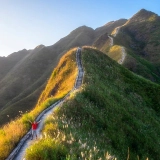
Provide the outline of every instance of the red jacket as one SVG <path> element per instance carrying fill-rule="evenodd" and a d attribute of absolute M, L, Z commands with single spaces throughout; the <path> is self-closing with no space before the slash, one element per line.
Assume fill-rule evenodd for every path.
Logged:
<path fill-rule="evenodd" d="M 37 129 L 38 125 L 38 123 L 32 123 L 32 129 L 35 130 Z"/>

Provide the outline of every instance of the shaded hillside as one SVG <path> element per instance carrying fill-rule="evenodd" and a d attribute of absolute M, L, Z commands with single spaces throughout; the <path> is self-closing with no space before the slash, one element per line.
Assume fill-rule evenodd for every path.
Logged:
<path fill-rule="evenodd" d="M 147 156 L 149 160 L 159 160 L 160 155 L 159 150 L 160 136 L 159 138 L 160 130 L 160 125 L 159 127 L 160 119 L 159 117 L 160 113 L 160 85 L 147 80 L 129 71 L 129 70 L 118 64 L 100 51 L 90 48 L 83 48 L 82 55 L 82 61 L 85 72 L 83 83 L 83 85 L 79 91 L 72 95 L 66 103 L 54 112 L 52 116 L 47 120 L 43 130 L 44 138 L 33 144 L 28 150 L 26 159 L 35 159 L 35 160 L 47 158 L 48 160 L 52 156 L 63 156 L 73 160 L 82 159 L 113 159 L 117 158 L 118 160 L 125 159 L 129 156 L 128 160 L 136 159 L 147 160 Z M 46 147 L 45 154 L 42 150 Z"/>
<path fill-rule="evenodd" d="M 6 77 L 5 76 L 18 62 L 26 56 L 27 56 L 27 53 L 28 55 L 30 51 L 28 51 L 25 49 L 22 50 L 11 54 L 7 57 L 0 57 L 0 81 L 4 78 L 2 77 Z"/>
<path fill-rule="evenodd" d="M 97 48 L 102 51 L 107 52 L 109 50 L 110 46 L 110 40 L 108 36 L 110 34 L 106 33 L 104 34 L 103 34 L 96 39 L 93 44 L 93 46 Z"/>
<path fill-rule="evenodd" d="M 142 9 L 130 19 L 122 29 L 122 32 L 126 33 L 131 39 L 132 40 L 127 42 L 130 47 L 138 52 L 137 54 L 144 58 L 145 59 L 153 63 L 160 63 L 160 51 L 159 53 L 160 47 L 160 37 L 158 36 L 160 33 L 160 17 L 154 13 L 146 10 Z"/>
<path fill-rule="evenodd" d="M 110 43 L 111 44 L 109 37 L 108 38 L 108 34 L 109 36 L 116 27 L 124 25 L 127 21 L 126 19 L 119 19 L 121 20 L 113 21 L 109 22 L 103 26 L 95 29 L 95 37 L 96 37 L 92 45 L 93 46 L 104 52 L 108 52 L 110 47 Z"/>
<path fill-rule="evenodd" d="M 94 32 L 94 40 L 92 40 L 92 45 L 100 49 L 106 44 L 109 44 L 109 40 L 108 35 L 110 35 L 113 30 L 117 27 L 125 24 L 127 20 L 125 19 L 119 19 L 121 20 L 113 21 L 109 22 L 103 26 L 95 29 Z"/>
<path fill-rule="evenodd" d="M 67 49 L 72 47 L 75 46 L 91 45 L 95 36 L 94 35 L 94 30 L 92 28 L 85 26 L 81 26 L 74 30 L 67 36 L 61 39 L 55 44 L 52 46 L 50 47 L 53 47 L 57 49 L 58 51 L 62 49 L 66 49 L 67 51 Z"/>
<path fill-rule="evenodd" d="M 36 103 L 45 84 L 52 71 L 57 64 L 63 54 L 69 49 L 76 46 L 83 45 L 88 45 L 92 43 L 94 35 L 95 34 L 91 33 L 95 31 L 87 26 L 83 26 L 78 28 L 72 32 L 70 34 L 53 45 L 48 47 L 41 45 L 37 47 L 33 50 L 25 57 L 18 62 L 6 75 L 0 83 L 0 109 L 3 109 L 0 113 L 0 125 L 8 121 L 18 115 L 20 113 L 17 111 L 22 111 L 24 112 L 33 108 Z M 6 118 L 9 113 L 9 118 Z M 15 112 L 9 112 L 12 110 Z"/>
<path fill-rule="evenodd" d="M 124 46 L 126 49 L 127 55 L 123 64 L 126 67 L 130 70 L 154 82 L 160 83 L 160 51 L 159 53 L 160 47 L 160 39 L 158 35 L 159 35 L 160 29 L 160 17 L 154 13 L 146 10 L 142 9 L 126 22 L 124 25 L 120 26 L 118 33 L 115 37 L 113 35 L 113 45 L 115 45 Z M 101 35 L 93 45 L 102 51 L 108 54 L 109 51 L 111 46 L 110 44 L 111 42 L 107 34 L 103 34 L 105 35 Z"/>
<path fill-rule="evenodd" d="M 129 20 L 128 21 L 124 26 L 120 28 L 119 34 L 115 37 L 115 43 L 119 45 L 122 45 L 129 49 L 128 51 L 129 55 L 128 60 L 124 65 L 131 70 L 153 81 L 160 83 L 160 37 L 158 36 L 160 33 L 160 17 L 153 13 L 142 9 Z"/>
<path fill-rule="evenodd" d="M 111 34 L 111 33 L 113 30 L 115 28 L 119 26 L 121 26 L 127 22 L 127 19 L 120 19 L 116 21 L 114 21 L 108 22 L 108 23 L 101 27 L 95 29 L 95 37 L 97 37 L 97 38 L 102 35 L 106 33 Z"/>

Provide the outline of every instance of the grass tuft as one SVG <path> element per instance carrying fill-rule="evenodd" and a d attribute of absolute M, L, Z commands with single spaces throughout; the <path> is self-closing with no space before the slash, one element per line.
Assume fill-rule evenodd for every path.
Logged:
<path fill-rule="evenodd" d="M 26 154 L 27 152 L 26 160 L 32 160 L 30 159 L 39 160 L 50 160 L 48 159 L 57 160 L 63 160 L 65 159 L 67 155 L 67 151 L 66 147 L 54 140 L 49 138 L 45 138 L 47 139 L 44 139 L 34 143 L 33 146 L 28 149 L 27 148 Z"/>

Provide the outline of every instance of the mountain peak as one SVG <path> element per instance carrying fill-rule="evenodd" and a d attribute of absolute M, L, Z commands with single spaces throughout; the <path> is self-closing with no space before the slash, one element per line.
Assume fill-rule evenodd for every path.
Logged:
<path fill-rule="evenodd" d="M 41 49 L 45 47 L 45 46 L 41 44 L 37 46 L 36 45 L 35 49 Z"/>
<path fill-rule="evenodd" d="M 153 15 L 158 15 L 153 12 L 149 11 L 145 9 L 142 9 L 136 13 L 136 15 L 141 16 L 147 17 Z"/>
<path fill-rule="evenodd" d="M 136 13 L 146 13 L 151 12 L 143 8 L 141 9 Z"/>
<path fill-rule="evenodd" d="M 107 22 L 104 26 L 107 26 L 112 24 L 116 21 L 109 21 L 111 22 Z"/>
<path fill-rule="evenodd" d="M 72 31 L 71 34 L 73 33 L 76 34 L 80 32 L 84 32 L 93 31 L 93 29 L 92 28 L 85 25 L 81 26 Z"/>
<path fill-rule="evenodd" d="M 129 19 L 130 24 L 131 23 L 136 22 L 140 22 L 147 21 L 153 18 L 154 17 L 155 18 L 159 16 L 153 12 L 149 11 L 145 9 L 142 9 L 139 11 L 134 15 L 133 16 L 133 17 Z"/>

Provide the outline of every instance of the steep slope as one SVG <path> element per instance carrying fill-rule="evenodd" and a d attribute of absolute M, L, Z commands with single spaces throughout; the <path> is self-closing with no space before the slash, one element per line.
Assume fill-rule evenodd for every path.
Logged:
<path fill-rule="evenodd" d="M 106 52 L 106 54 L 111 46 L 110 38 L 107 36 L 110 34 L 106 33 L 104 34 L 103 34 L 94 41 L 93 46 L 97 48 L 102 51 Z"/>
<path fill-rule="evenodd" d="M 0 81 L 4 78 L 2 77 L 6 77 L 5 76 L 16 64 L 28 54 L 29 54 L 30 51 L 28 51 L 25 49 L 22 50 L 11 54 L 7 57 L 0 57 Z"/>
<path fill-rule="evenodd" d="M 146 10 L 142 9 L 130 19 L 128 21 L 124 27 L 123 26 L 123 31 L 132 38 L 132 42 L 128 42 L 130 47 L 133 48 L 139 52 L 138 54 L 147 60 L 154 63 L 158 63 L 160 62 L 159 58 L 160 58 L 159 50 L 160 44 L 160 39 L 158 35 L 159 35 L 160 31 L 160 17 L 154 13 Z M 136 45 L 133 44 L 136 43 Z M 138 44 L 139 42 L 139 46 Z"/>
<path fill-rule="evenodd" d="M 55 44 L 52 46 L 50 47 L 56 48 L 58 51 L 62 49 L 63 47 L 63 51 L 65 49 L 72 48 L 74 46 L 80 46 L 87 45 L 91 45 L 95 36 L 94 35 L 94 30 L 92 28 L 85 26 L 81 26 L 74 30 L 67 36 L 61 39 Z"/>
<path fill-rule="evenodd" d="M 154 13 L 142 9 L 130 19 L 128 21 L 125 25 L 120 28 L 119 33 L 115 38 L 115 44 L 122 45 L 128 48 L 128 52 L 129 54 L 128 59 L 124 65 L 131 70 L 155 82 L 160 83 L 160 51 L 159 53 L 160 47 L 160 39 L 158 36 L 160 33 L 160 17 Z"/>
<path fill-rule="evenodd" d="M 72 160 L 81 159 L 127 159 L 128 155 L 130 159 L 147 159 L 147 157 L 151 160 L 159 160 L 160 155 L 159 150 L 160 137 L 158 136 L 160 133 L 160 125 L 159 127 L 160 119 L 159 117 L 160 113 L 160 85 L 147 80 L 131 72 L 111 59 L 100 51 L 90 48 L 84 48 L 82 54 L 82 61 L 85 74 L 83 82 L 84 83 L 79 92 L 76 93 L 69 98 L 69 100 L 48 119 L 44 128 L 44 138 L 35 142 L 31 148 L 28 149 L 27 156 L 35 160 L 44 158 L 44 156 L 48 158 L 52 155 L 56 154 L 60 157 L 66 155 L 67 158 Z M 43 148 L 44 146 L 46 150 L 44 155 Z"/>
<path fill-rule="evenodd" d="M 94 34 L 94 30 L 86 26 L 82 26 L 73 31 L 67 36 L 63 38 L 55 44 L 51 46 L 47 47 L 41 45 L 37 47 L 33 50 L 25 57 L 18 62 L 6 75 L 0 83 L 0 110 L 1 108 L 0 117 L 0 125 L 19 115 L 19 110 L 24 112 L 33 108 L 38 100 L 38 98 L 46 83 L 52 71 L 57 64 L 62 55 L 69 49 L 76 46 L 86 45 L 90 45 L 93 41 Z M 8 114 L 10 117 L 6 118 Z"/>
<path fill-rule="evenodd" d="M 42 99 L 41 95 L 39 101 L 35 108 L 29 112 L 22 115 L 15 120 L 10 122 L 10 123 L 5 125 L 4 127 L 0 128 L 0 160 L 4 160 L 10 153 L 24 135 L 28 132 L 30 128 L 30 124 L 28 120 L 32 121 L 45 109 L 50 106 L 55 102 L 56 102 L 62 98 L 66 95 L 68 91 L 72 90 L 74 86 L 77 74 L 76 53 L 76 49 L 77 48 L 70 50 L 66 53 L 62 57 L 60 61 L 54 70 L 53 70 L 47 83 L 44 90 L 43 89 L 42 95 L 46 94 L 44 95 L 46 96 Z"/>
<path fill-rule="evenodd" d="M 108 22 L 108 23 L 101 27 L 95 29 L 95 37 L 97 37 L 97 38 L 102 35 L 106 33 L 111 34 L 111 33 L 113 30 L 115 28 L 119 26 L 121 26 L 127 22 L 127 19 L 120 19 L 116 21 L 114 21 Z"/>
<path fill-rule="evenodd" d="M 53 97 L 56 99 L 62 98 L 63 97 L 73 88 L 76 77 L 78 73 L 77 73 L 78 71 L 76 65 L 76 59 L 75 53 L 77 48 L 74 48 L 66 53 L 60 60 L 58 65 L 54 70 L 54 71 L 50 77 L 45 88 L 41 94 L 39 98 L 36 106 L 37 106 L 43 103 L 49 98 Z"/>
<path fill-rule="evenodd" d="M 127 20 L 125 19 L 119 19 L 121 20 L 113 21 L 109 22 L 105 25 L 96 29 L 95 30 L 95 39 L 92 45 L 100 50 L 104 52 L 108 52 L 109 49 L 111 45 L 110 45 L 111 43 L 109 38 L 108 35 L 110 35 L 115 28 L 117 27 L 125 24 Z"/>
<path fill-rule="evenodd" d="M 116 29 L 114 29 L 114 32 L 118 32 L 117 33 L 115 37 L 112 33 L 111 37 L 113 38 L 114 43 L 113 45 L 124 46 L 127 52 L 127 55 L 125 59 L 125 63 L 123 63 L 123 65 L 132 71 L 150 80 L 155 82 L 160 83 L 160 51 L 159 53 L 160 47 L 160 38 L 158 37 L 160 29 L 160 17 L 154 13 L 146 10 L 142 9 L 131 18 L 123 25 Z M 107 54 L 109 53 L 111 45 L 111 41 L 107 34 L 103 34 L 105 35 L 101 35 L 93 45 L 99 49 Z"/>

